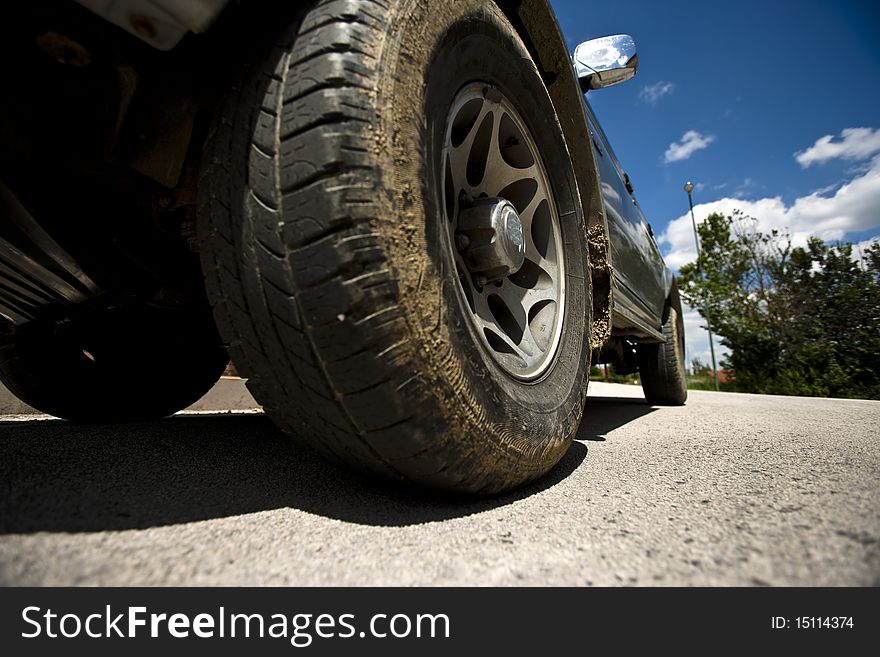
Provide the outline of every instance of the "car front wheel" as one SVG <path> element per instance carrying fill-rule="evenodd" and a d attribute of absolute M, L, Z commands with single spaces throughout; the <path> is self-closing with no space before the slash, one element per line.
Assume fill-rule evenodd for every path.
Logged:
<path fill-rule="evenodd" d="M 231 344 L 234 362 L 274 421 L 300 441 L 339 461 L 393 477 L 458 491 L 495 492 L 544 475 L 567 451 L 583 410 L 590 353 L 591 294 L 585 225 L 567 149 L 550 97 L 526 48 L 496 4 L 487 0 L 446 3 L 362 1 L 323 2 L 297 19 L 232 94 L 211 135 L 200 188 L 205 271 L 220 330 Z"/>

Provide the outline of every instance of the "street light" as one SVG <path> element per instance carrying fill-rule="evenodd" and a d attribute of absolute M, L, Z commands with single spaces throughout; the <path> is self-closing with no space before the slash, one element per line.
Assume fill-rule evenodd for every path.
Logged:
<path fill-rule="evenodd" d="M 693 211 L 692 192 L 694 188 L 693 182 L 689 181 L 684 184 L 684 190 L 688 196 L 691 217 L 697 254 L 697 271 L 698 275 L 702 276 L 700 264 L 701 255 L 701 251 L 698 233 Z M 708 331 L 712 369 L 712 374 L 715 390 L 719 391 L 719 386 L 716 365 L 713 337 L 710 320 L 706 312 L 707 333 Z"/>

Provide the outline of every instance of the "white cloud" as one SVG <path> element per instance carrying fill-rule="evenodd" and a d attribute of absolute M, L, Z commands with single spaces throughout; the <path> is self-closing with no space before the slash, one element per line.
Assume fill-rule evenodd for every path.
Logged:
<path fill-rule="evenodd" d="M 732 214 L 736 208 L 758 220 L 757 229 L 766 232 L 775 229 L 789 232 L 795 245 L 804 245 L 809 236 L 814 235 L 826 240 L 844 239 L 845 235 L 880 227 L 880 213 L 876 212 L 880 204 L 880 155 L 873 160 L 869 170 L 839 187 L 830 196 L 819 190 L 797 199 L 789 206 L 779 197 L 748 200 L 727 197 L 694 206 L 694 213 L 698 223 L 711 213 Z M 658 240 L 666 252 L 666 261 L 674 270 L 696 258 L 690 213 L 686 213 L 671 221 Z"/>
<path fill-rule="evenodd" d="M 834 141 L 834 136 L 826 135 L 817 140 L 813 145 L 805 150 L 793 154 L 796 160 L 804 169 L 815 163 L 823 163 L 829 160 L 839 158 L 856 161 L 867 159 L 876 153 L 880 152 L 880 129 L 862 128 L 847 128 L 841 132 L 839 141 Z"/>
<path fill-rule="evenodd" d="M 762 187 L 753 179 L 747 176 L 736 189 L 734 193 L 734 197 L 740 199 L 744 198 L 750 194 L 755 188 Z"/>
<path fill-rule="evenodd" d="M 643 86 L 639 92 L 639 97 L 650 105 L 656 105 L 664 96 L 669 95 L 675 90 L 676 85 L 671 82 L 660 81 L 654 84 Z"/>
<path fill-rule="evenodd" d="M 859 262 L 863 261 L 864 255 L 867 249 L 873 244 L 880 241 L 880 235 L 876 235 L 873 237 L 859 242 L 853 245 L 852 257 L 854 261 Z"/>
<path fill-rule="evenodd" d="M 712 135 L 705 135 L 693 130 L 689 130 L 683 134 L 681 141 L 671 143 L 664 154 L 664 159 L 665 163 L 669 163 L 683 160 L 688 158 L 697 151 L 707 148 L 716 138 Z"/>
<path fill-rule="evenodd" d="M 625 67 L 630 63 L 633 55 L 631 38 L 625 35 L 615 35 L 593 40 L 582 43 L 576 47 L 573 56 L 574 64 L 579 77 L 593 72 Z"/>

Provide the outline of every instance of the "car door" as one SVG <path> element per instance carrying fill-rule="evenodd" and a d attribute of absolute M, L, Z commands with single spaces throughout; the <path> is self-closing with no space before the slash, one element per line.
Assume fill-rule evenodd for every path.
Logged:
<path fill-rule="evenodd" d="M 665 303 L 665 266 L 650 227 L 636 201 L 631 182 L 619 163 L 586 98 L 584 105 L 594 149 L 609 232 L 610 252 L 618 296 L 615 303 L 624 303 L 639 314 L 651 318 L 652 324 L 659 326 Z"/>

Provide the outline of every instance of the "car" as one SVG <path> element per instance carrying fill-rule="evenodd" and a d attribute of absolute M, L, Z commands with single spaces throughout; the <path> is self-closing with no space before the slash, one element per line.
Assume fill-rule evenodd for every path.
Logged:
<path fill-rule="evenodd" d="M 291 3 L 160 0 L 60 0 L 17 6 L 0 27 L 7 95 L 0 112 L 0 378 L 12 392 L 36 409 L 77 422 L 124 422 L 163 417 L 184 408 L 213 387 L 230 358 L 267 415 L 294 439 L 337 462 L 382 475 L 451 491 L 488 494 L 518 486 L 547 473 L 568 450 L 583 415 L 591 363 L 612 362 L 619 372 L 639 371 L 648 401 L 680 405 L 686 398 L 682 314 L 675 281 L 585 95 L 633 76 L 637 61 L 631 38 L 609 36 L 580 45 L 571 59 L 549 2 L 330 0 Z"/>

